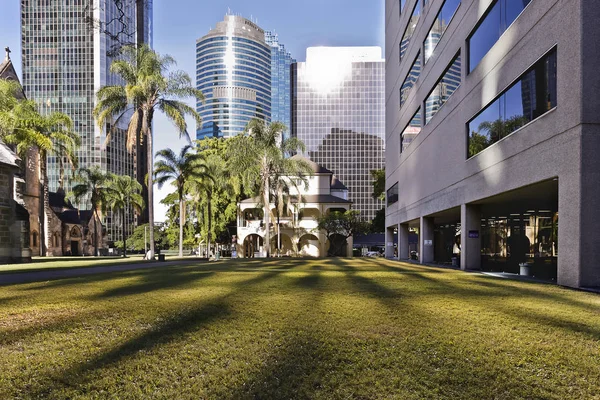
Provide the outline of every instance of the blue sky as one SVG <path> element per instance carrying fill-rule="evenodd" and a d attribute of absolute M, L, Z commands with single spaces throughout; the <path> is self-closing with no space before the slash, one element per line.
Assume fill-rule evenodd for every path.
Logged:
<path fill-rule="evenodd" d="M 384 47 L 384 2 L 376 0 L 300 0 L 296 1 L 252 0 L 205 1 L 201 0 L 154 0 L 154 47 L 158 52 L 172 55 L 178 62 L 178 68 L 188 72 L 194 80 L 195 62 L 195 41 L 207 33 L 209 29 L 222 19 L 228 9 L 237 14 L 257 20 L 259 26 L 266 30 L 273 30 L 279 34 L 280 42 L 284 44 L 298 61 L 304 61 L 306 48 L 312 46 L 377 46 Z M 13 51 L 12 58 L 20 75 L 20 20 L 18 0 L 0 0 L 2 11 L 0 15 L 0 50 L 9 45 Z M 155 151 L 168 147 L 177 150 L 185 143 L 177 139 L 177 134 L 163 118 L 158 116 L 155 127 Z M 157 204 L 155 215 L 159 221 L 164 218 L 165 209 Z M 165 188 L 158 192 L 156 198 L 157 203 L 171 188 Z M 194 135 L 195 125 L 191 122 L 190 133 Z"/>

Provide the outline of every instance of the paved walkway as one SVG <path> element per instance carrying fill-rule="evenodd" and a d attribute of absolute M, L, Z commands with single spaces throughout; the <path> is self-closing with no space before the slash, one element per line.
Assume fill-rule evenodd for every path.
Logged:
<path fill-rule="evenodd" d="M 194 260 L 183 260 L 160 262 L 155 261 L 151 262 L 137 263 L 118 265 L 111 265 L 90 267 L 55 269 L 44 271 L 23 272 L 0 274 L 0 286 L 4 285 L 26 283 L 52 280 L 70 278 L 98 274 L 133 270 L 156 267 L 165 267 L 175 265 L 187 265 L 208 262 L 205 260 L 198 259 Z"/>

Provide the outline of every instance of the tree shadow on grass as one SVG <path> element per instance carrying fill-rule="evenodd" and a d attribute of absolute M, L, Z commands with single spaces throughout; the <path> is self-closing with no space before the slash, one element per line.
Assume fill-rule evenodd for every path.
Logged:
<path fill-rule="evenodd" d="M 318 287 L 321 280 L 322 280 L 320 274 L 318 273 L 309 273 L 299 278 L 295 279 L 294 284 L 298 286 L 299 287 L 307 289 L 314 289 Z"/>
<path fill-rule="evenodd" d="M 166 274 L 146 274 L 140 283 L 130 284 L 114 288 L 90 297 L 93 299 L 101 299 L 126 296 L 143 294 L 154 291 L 169 289 L 173 289 L 181 286 L 185 286 L 196 283 L 200 280 L 206 279 L 214 275 L 215 271 L 191 271 L 186 273 Z"/>
<path fill-rule="evenodd" d="M 261 284 L 279 274 L 273 273 L 265 273 L 256 277 L 239 283 L 233 291 L 210 301 L 203 303 L 195 303 L 181 307 L 182 311 L 174 315 L 172 313 L 162 321 L 143 333 L 136 336 L 117 346 L 111 350 L 92 358 L 85 362 L 77 364 L 65 370 L 55 373 L 50 377 L 55 385 L 38 388 L 37 392 L 32 392 L 32 398 L 48 397 L 53 390 L 69 387 L 77 389 L 80 385 L 90 380 L 95 372 L 120 362 L 127 358 L 134 357 L 142 351 L 147 351 L 159 346 L 180 340 L 187 334 L 201 329 L 219 320 L 230 318 L 235 315 L 229 302 L 234 295 L 243 290 L 245 297 L 250 291 L 246 290 L 249 286 Z"/>

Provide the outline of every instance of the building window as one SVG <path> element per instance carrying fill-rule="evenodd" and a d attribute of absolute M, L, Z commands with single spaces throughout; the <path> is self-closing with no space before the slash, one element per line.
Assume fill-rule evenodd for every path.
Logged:
<path fill-rule="evenodd" d="M 470 73 L 474 69 L 512 23 L 532 0 L 525 0 L 518 1 L 510 0 L 496 0 L 488 9 L 486 13 L 476 27 L 472 34 L 468 37 L 467 42 L 469 54 L 468 60 Z"/>
<path fill-rule="evenodd" d="M 400 146 L 400 153 L 403 153 L 413 140 L 419 134 L 421 130 L 421 109 L 419 108 L 409 123 L 403 131 L 401 135 Z"/>
<path fill-rule="evenodd" d="M 459 52 L 428 96 L 425 102 L 425 124 L 428 124 L 432 118 L 448 100 L 461 84 L 461 57 Z"/>
<path fill-rule="evenodd" d="M 400 45 L 400 63 L 405 54 L 411 39 L 415 31 L 415 29 L 420 17 L 420 2 L 416 0 L 416 3 L 406 29 L 402 38 Z"/>
<path fill-rule="evenodd" d="M 33 231 L 32 234 L 32 238 L 31 243 L 33 247 L 37 247 L 38 245 L 38 233 L 35 231 Z"/>
<path fill-rule="evenodd" d="M 421 69 L 421 65 L 420 52 L 419 52 L 412 65 L 410 70 L 401 87 L 400 92 L 400 107 L 403 106 L 407 99 L 411 89 L 420 76 Z"/>
<path fill-rule="evenodd" d="M 424 42 L 424 62 L 426 63 L 432 55 L 437 45 L 451 21 L 460 4 L 460 0 L 446 0 L 439 12 Z"/>
<path fill-rule="evenodd" d="M 398 183 L 397 183 L 387 190 L 387 206 L 389 206 L 397 202 L 398 200 Z"/>
<path fill-rule="evenodd" d="M 557 51 L 553 49 L 537 62 L 511 85 L 508 89 L 504 91 L 491 103 L 468 122 L 468 157 L 472 157 L 491 145 L 499 141 L 531 121 L 545 114 L 557 105 Z"/>

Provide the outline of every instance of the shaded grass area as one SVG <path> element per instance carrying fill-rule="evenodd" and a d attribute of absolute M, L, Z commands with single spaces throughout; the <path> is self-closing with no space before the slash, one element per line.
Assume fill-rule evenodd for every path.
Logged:
<path fill-rule="evenodd" d="M 310 399 L 600 399 L 600 296 L 547 285 L 501 280 L 490 277 L 374 259 L 289 260 L 235 260 L 217 263 L 167 267 L 1 287 L 0 297 L 0 398 L 126 398 Z"/>
<path fill-rule="evenodd" d="M 28 272 L 80 268 L 120 265 L 149 263 L 149 261 L 143 259 L 143 255 L 129 255 L 125 258 L 121 257 L 35 257 L 32 262 L 28 263 L 14 264 L 0 264 L 0 274 Z M 166 261 L 189 260 L 193 260 L 193 258 L 180 258 L 176 256 L 167 255 Z"/>

